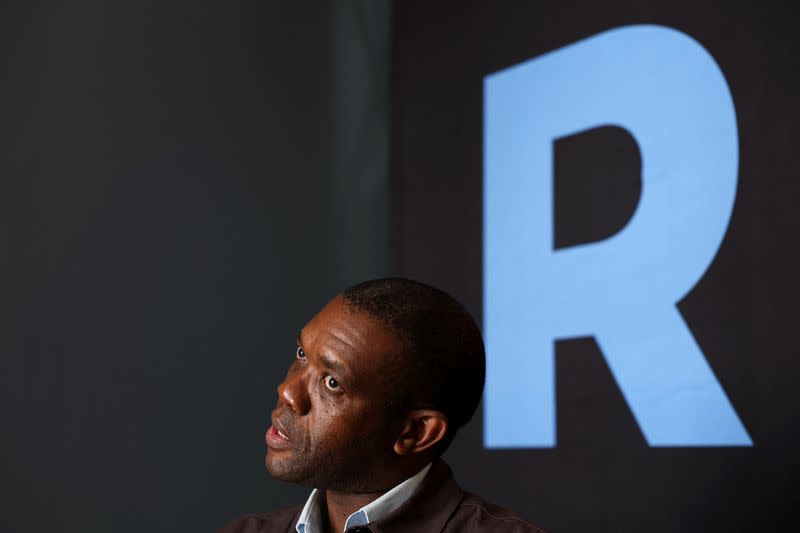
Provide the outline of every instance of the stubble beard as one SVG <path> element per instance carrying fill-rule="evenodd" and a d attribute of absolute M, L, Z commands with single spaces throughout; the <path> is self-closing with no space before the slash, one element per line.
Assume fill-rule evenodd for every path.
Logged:
<path fill-rule="evenodd" d="M 290 453 L 283 452 L 287 457 L 280 457 L 281 453 L 268 449 L 265 460 L 266 466 L 271 475 L 277 479 L 313 488 L 355 493 L 375 492 L 376 488 L 375 478 L 381 471 L 385 461 L 377 460 L 376 452 L 377 448 L 373 446 L 350 446 L 344 451 L 333 453 L 315 454 L 308 451 L 298 452 L 290 449 Z"/>
<path fill-rule="evenodd" d="M 313 484 L 312 475 L 308 468 L 304 468 L 305 461 L 301 461 L 300 458 L 294 456 L 288 457 L 280 457 L 280 455 L 288 455 L 285 451 L 282 453 L 268 449 L 265 459 L 265 464 L 268 471 L 273 477 L 279 480 L 304 485 L 309 485 Z"/>

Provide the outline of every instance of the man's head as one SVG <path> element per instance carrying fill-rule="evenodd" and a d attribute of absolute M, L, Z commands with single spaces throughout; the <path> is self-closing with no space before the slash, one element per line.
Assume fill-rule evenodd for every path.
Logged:
<path fill-rule="evenodd" d="M 279 479 L 352 492 L 368 492 L 388 489 L 405 476 L 412 474 L 445 449 L 458 428 L 470 420 L 482 395 L 485 367 L 483 343 L 478 328 L 464 308 L 444 292 L 417 282 L 395 278 L 365 282 L 350 288 L 327 304 L 301 331 L 295 356 L 285 380 L 278 388 L 278 402 L 273 414 L 273 427 L 267 432 L 267 467 Z"/>

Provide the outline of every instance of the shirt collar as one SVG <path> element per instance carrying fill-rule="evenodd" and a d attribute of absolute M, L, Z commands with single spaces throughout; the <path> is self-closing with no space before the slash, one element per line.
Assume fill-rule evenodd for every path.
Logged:
<path fill-rule="evenodd" d="M 323 531 L 321 523 L 321 513 L 318 501 L 320 497 L 320 491 L 317 489 L 313 489 L 302 510 L 299 517 L 295 528 L 298 533 L 311 533 Z"/>
<path fill-rule="evenodd" d="M 368 524 L 386 516 L 406 502 L 417 491 L 431 467 L 431 462 L 415 475 L 399 484 L 375 500 L 371 502 L 349 516 L 345 524 L 345 531 L 354 527 Z M 296 525 L 296 533 L 319 533 L 323 531 L 321 521 L 321 503 L 322 493 L 317 489 L 313 489 L 301 512 Z"/>

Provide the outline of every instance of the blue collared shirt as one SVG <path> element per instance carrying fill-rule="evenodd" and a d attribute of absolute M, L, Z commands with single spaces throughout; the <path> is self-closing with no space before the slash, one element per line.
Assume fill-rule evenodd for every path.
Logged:
<path fill-rule="evenodd" d="M 422 470 L 412 477 L 402 482 L 375 500 L 350 515 L 346 521 L 344 531 L 376 521 L 386 516 L 399 507 L 412 496 L 418 489 L 431 466 L 430 462 Z M 319 533 L 323 532 L 322 515 L 320 507 L 323 494 L 318 489 L 314 489 L 311 493 L 302 510 L 296 525 L 296 533 Z"/>

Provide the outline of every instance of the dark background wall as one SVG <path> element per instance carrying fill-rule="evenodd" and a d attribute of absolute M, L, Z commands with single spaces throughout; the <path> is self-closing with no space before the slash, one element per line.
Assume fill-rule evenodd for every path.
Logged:
<path fill-rule="evenodd" d="M 292 358 L 295 334 L 326 300 L 349 283 L 387 273 L 389 8 L 387 2 L 84 2 L 33 1 L 0 8 L 0 301 L 0 530 L 93 532 L 213 531 L 235 515 L 297 503 L 308 491 L 269 479 L 263 467 L 263 436 L 277 385 Z"/>
<path fill-rule="evenodd" d="M 483 314 L 482 283 L 483 78 L 490 74 L 603 31 L 630 24 L 660 24 L 685 32 L 704 46 L 717 61 L 729 85 L 737 112 L 740 157 L 737 199 L 728 231 L 718 255 L 698 285 L 677 306 L 755 443 L 753 447 L 649 448 L 592 337 L 560 341 L 556 347 L 557 446 L 544 449 L 484 450 L 480 412 L 446 455 L 464 486 L 515 509 L 553 532 L 780 531 L 791 529 L 798 507 L 798 405 L 796 387 L 800 346 L 797 335 L 800 219 L 796 207 L 800 196 L 798 58 L 796 26 L 789 3 L 644 2 L 640 1 L 581 2 L 427 2 L 410 0 L 395 3 L 393 67 L 393 154 L 391 266 L 394 271 L 439 285 L 459 297 L 479 319 Z M 639 193 L 637 157 L 610 137 L 576 137 L 555 144 L 555 245 L 592 242 L 614 233 L 629 219 Z M 582 191 L 598 191 L 591 178 L 599 172 L 619 177 L 610 201 L 593 204 Z M 486 357 L 525 357 L 526 331 L 519 331 L 519 353 L 488 353 Z M 520 425 L 528 422 L 525 411 L 517 414 Z M 536 294 L 529 294 L 530 305 L 536 305 Z"/>

